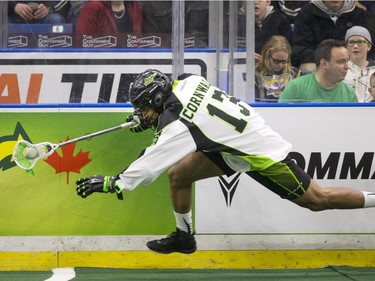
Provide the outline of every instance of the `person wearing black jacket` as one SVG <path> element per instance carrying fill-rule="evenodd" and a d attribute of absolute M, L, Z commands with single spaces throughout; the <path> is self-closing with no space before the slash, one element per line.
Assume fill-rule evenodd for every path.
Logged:
<path fill-rule="evenodd" d="M 293 55 L 297 60 L 301 69 L 308 72 L 312 72 L 316 70 L 316 67 L 314 61 L 316 47 L 325 39 L 334 39 L 344 41 L 346 31 L 353 26 L 361 26 L 366 27 L 366 23 L 368 15 L 366 11 L 356 6 L 354 0 L 329 1 L 317 0 L 312 0 L 310 4 L 305 5 L 299 12 L 295 20 L 294 29 Z"/>
<path fill-rule="evenodd" d="M 254 2 L 255 38 L 255 61 L 257 62 L 260 58 L 260 53 L 263 46 L 270 37 L 274 35 L 281 35 L 285 37 L 292 46 L 293 38 L 292 29 L 286 17 L 278 10 L 273 7 L 270 0 L 260 0 Z M 246 38 L 246 13 L 245 15 L 246 7 L 246 1 L 243 1 L 242 7 L 240 8 L 238 16 L 238 37 Z"/>

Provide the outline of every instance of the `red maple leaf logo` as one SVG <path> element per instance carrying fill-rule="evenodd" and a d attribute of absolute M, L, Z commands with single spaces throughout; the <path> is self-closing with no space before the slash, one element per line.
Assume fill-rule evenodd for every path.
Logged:
<path fill-rule="evenodd" d="M 76 142 L 68 145 L 61 147 L 62 153 L 61 157 L 56 151 L 45 160 L 44 161 L 54 168 L 56 174 L 64 172 L 68 173 L 67 174 L 67 184 L 69 184 L 69 172 L 80 173 L 80 169 L 93 160 L 88 158 L 90 152 L 82 152 L 82 150 L 79 151 L 75 157 L 74 152 L 76 146 Z M 69 137 L 65 140 L 68 141 Z"/>

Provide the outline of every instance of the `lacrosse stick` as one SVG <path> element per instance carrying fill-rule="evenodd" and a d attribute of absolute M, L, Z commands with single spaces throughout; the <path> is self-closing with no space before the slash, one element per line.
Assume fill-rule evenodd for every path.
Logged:
<path fill-rule="evenodd" d="M 57 144 L 53 144 L 49 142 L 44 142 L 36 144 L 31 144 L 30 142 L 23 140 L 17 142 L 14 148 L 13 152 L 13 156 L 14 160 L 18 167 L 28 171 L 32 174 L 32 169 L 38 160 L 50 156 L 54 151 L 60 147 L 70 144 L 74 143 L 94 137 L 121 129 L 137 125 L 138 121 L 132 121 L 130 122 L 124 123 L 117 126 L 96 132 L 79 137 L 63 142 Z"/>

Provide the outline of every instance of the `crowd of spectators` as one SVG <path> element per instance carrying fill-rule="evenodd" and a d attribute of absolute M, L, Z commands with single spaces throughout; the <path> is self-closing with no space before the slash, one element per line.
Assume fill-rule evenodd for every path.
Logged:
<path fill-rule="evenodd" d="M 100 36 L 111 35 L 115 35 L 119 33 L 134 33 L 138 34 L 142 33 L 142 15 L 141 10 L 137 2 L 133 1 L 88 1 L 83 7 L 80 12 L 76 23 L 75 32 L 76 41 L 79 41 L 83 35 L 95 35 Z"/>
<path fill-rule="evenodd" d="M 345 66 L 347 73 L 343 81 L 356 92 L 358 101 L 363 102 L 374 101 L 368 88 L 369 80 L 375 66 L 372 38 L 375 34 L 375 1 L 335 0 L 287 1 L 254 0 L 255 65 L 256 101 L 278 101 L 282 91 L 291 80 L 304 74 L 320 72 L 316 69 L 322 64 L 317 57 L 316 52 L 321 43 L 329 39 L 345 42 L 349 58 Z M 8 1 L 8 23 L 71 23 L 73 27 L 75 47 L 78 47 L 84 35 L 106 36 L 122 33 L 139 34 L 172 34 L 172 1 L 101 1 L 97 0 L 75 1 L 35 1 Z M 193 1 L 185 0 L 185 32 L 194 38 L 194 47 L 203 48 L 208 47 L 209 1 Z M 246 38 L 246 1 L 238 1 L 237 38 Z M 228 5 L 224 5 L 224 18 L 229 15 Z"/>
<path fill-rule="evenodd" d="M 271 100 L 254 98 L 259 101 L 300 102 L 369 102 L 374 101 L 372 91 L 369 87 L 371 74 L 375 71 L 372 46 L 372 39 L 375 33 L 375 1 L 334 0 L 286 1 L 254 0 L 255 16 L 255 61 L 258 62 L 255 69 L 256 93 L 263 92 L 258 87 L 263 85 L 275 87 L 282 85 L 285 89 L 278 95 L 274 93 Z M 292 51 L 287 58 L 291 66 L 298 69 L 301 77 L 294 77 L 288 80 L 279 81 L 275 78 L 279 77 L 270 70 L 272 56 L 266 53 L 259 53 L 260 48 L 266 47 L 267 40 L 273 35 L 282 35 L 289 43 Z M 246 26 L 243 18 L 244 10 L 241 6 L 238 20 L 239 34 L 243 36 Z M 280 26 L 284 26 L 286 21 L 292 29 L 291 36 L 289 28 L 283 28 L 284 35 L 280 30 Z M 266 76 L 268 83 L 264 82 L 264 73 L 271 73 L 274 79 Z M 270 62 L 267 64 L 258 64 L 261 60 Z M 277 60 L 280 64 L 283 60 Z M 287 65 L 286 59 L 283 63 Z"/>
<path fill-rule="evenodd" d="M 75 1 L 64 0 L 60 1 L 8 1 L 8 23 L 25 23 L 29 24 L 38 23 L 43 23 L 58 24 L 69 23 L 73 25 L 73 31 L 75 39 L 75 47 L 80 47 L 79 43 L 83 35 L 103 36 L 104 35 L 117 35 L 122 33 L 139 35 L 144 34 L 171 34 L 172 30 L 172 1 L 103 1 L 97 0 Z M 208 45 L 208 18 L 209 1 L 201 1 L 187 0 L 185 3 L 185 33 L 194 37 L 194 47 L 201 48 L 206 48 Z"/>
<path fill-rule="evenodd" d="M 301 69 L 311 72 L 316 70 L 316 66 L 314 62 L 315 51 L 320 43 L 326 39 L 344 40 L 347 29 L 353 26 L 366 26 L 366 18 L 368 13 L 363 9 L 356 6 L 355 1 L 342 0 L 334 1 L 313 0 L 301 9 L 295 20 L 293 36 L 294 36 L 293 45 L 293 52 L 298 59 Z"/>

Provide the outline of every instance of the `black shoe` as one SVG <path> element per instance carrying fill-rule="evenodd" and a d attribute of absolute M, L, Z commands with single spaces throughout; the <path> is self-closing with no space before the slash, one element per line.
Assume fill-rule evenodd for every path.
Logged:
<path fill-rule="evenodd" d="M 156 240 L 150 241 L 146 244 L 149 249 L 158 253 L 168 254 L 173 252 L 177 252 L 186 254 L 190 254 L 195 252 L 197 248 L 195 239 L 193 234 L 188 233 L 180 230 L 181 229 L 176 228 L 176 232 L 172 233 L 165 238 L 159 239 L 161 240 Z"/>

